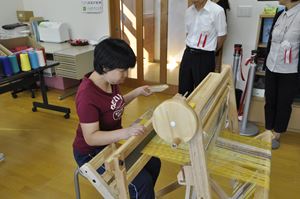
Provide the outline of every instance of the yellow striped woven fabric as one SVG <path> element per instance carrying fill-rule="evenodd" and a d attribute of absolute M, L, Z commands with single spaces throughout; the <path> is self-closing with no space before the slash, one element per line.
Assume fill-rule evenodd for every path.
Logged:
<path fill-rule="evenodd" d="M 206 153 L 206 158 L 209 172 L 213 174 L 222 176 L 227 178 L 241 180 L 239 181 L 250 182 L 256 184 L 265 188 L 269 188 L 269 182 L 270 166 L 271 162 L 270 157 L 263 157 L 259 154 L 253 153 L 247 153 L 247 151 L 239 152 L 237 147 L 235 151 L 230 150 L 228 146 L 224 145 L 218 146 L 218 144 L 214 144 L 216 145 L 210 150 Z M 157 157 L 163 160 L 182 165 L 186 165 L 190 163 L 189 147 L 187 143 L 180 144 L 176 149 L 172 148 L 169 144 L 165 142 L 157 136 L 155 136 L 148 145 L 144 148 L 142 152 L 149 155 Z M 234 134 L 227 132 L 222 132 L 220 135 L 222 138 L 248 144 L 265 150 L 270 150 L 270 144 L 263 141 L 252 138 L 244 137 Z"/>

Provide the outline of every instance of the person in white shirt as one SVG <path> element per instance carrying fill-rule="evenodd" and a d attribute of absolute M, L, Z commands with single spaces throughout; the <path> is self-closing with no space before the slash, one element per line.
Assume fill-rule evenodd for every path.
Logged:
<path fill-rule="evenodd" d="M 185 20 L 186 30 L 186 48 L 180 65 L 179 78 L 179 93 L 183 95 L 189 95 L 200 82 L 206 77 L 209 72 L 213 72 L 215 68 L 215 54 L 222 46 L 225 40 L 227 32 L 227 27 L 225 13 L 223 8 L 210 0 L 192 0 L 193 4 L 186 10 Z"/>
<path fill-rule="evenodd" d="M 267 57 L 265 65 L 266 67 L 265 90 L 265 129 L 273 132 L 272 148 L 275 149 L 279 148 L 280 144 L 279 139 L 282 133 L 284 133 L 287 129 L 292 109 L 291 106 L 299 88 L 300 82 L 300 62 L 299 58 L 300 38 L 300 0 L 279 0 L 280 5 L 285 5 L 286 9 L 280 12 L 275 15 L 269 39 L 267 51 Z"/>

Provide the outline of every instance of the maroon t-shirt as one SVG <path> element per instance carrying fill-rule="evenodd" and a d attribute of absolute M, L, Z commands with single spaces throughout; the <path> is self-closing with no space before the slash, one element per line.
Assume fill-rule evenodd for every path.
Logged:
<path fill-rule="evenodd" d="M 118 85 L 112 85 L 112 93 L 107 93 L 97 86 L 86 76 L 82 81 L 77 92 L 76 99 L 76 108 L 80 123 L 93 123 L 99 121 L 100 129 L 98 130 L 105 131 L 109 131 L 118 129 L 122 128 L 121 123 L 121 119 L 123 112 L 125 104 L 123 97 L 120 93 Z M 73 143 L 73 148 L 77 151 L 82 155 L 90 153 L 100 148 L 104 148 L 106 146 L 89 146 L 85 141 L 80 124 L 78 124 L 76 135 L 75 139 Z"/>

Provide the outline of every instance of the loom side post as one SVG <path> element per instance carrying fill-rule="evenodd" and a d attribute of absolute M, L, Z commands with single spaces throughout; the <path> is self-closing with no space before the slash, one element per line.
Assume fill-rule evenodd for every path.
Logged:
<path fill-rule="evenodd" d="M 189 186 L 193 186 L 194 184 L 194 179 L 192 171 L 192 169 L 191 165 L 187 165 L 183 166 L 177 176 L 178 183 L 181 185 Z"/>
<path fill-rule="evenodd" d="M 194 179 L 192 171 L 192 167 L 189 165 L 184 165 L 181 170 L 178 174 L 177 176 L 178 182 L 181 186 L 182 185 L 186 186 L 185 199 L 191 199 L 191 198 L 195 189 L 191 188 L 194 186 Z M 216 192 L 220 199 L 230 199 L 230 198 L 224 191 L 217 182 L 216 182 L 211 178 L 209 178 L 209 182 L 211 186 L 212 189 Z"/>
<path fill-rule="evenodd" d="M 91 164 L 87 163 L 80 167 L 80 170 L 83 174 L 97 190 L 105 199 L 116 199 L 118 194 L 107 184 L 99 174 L 93 167 Z"/>
<path fill-rule="evenodd" d="M 117 191 L 116 193 L 111 186 L 110 187 L 108 181 L 111 181 L 113 178 L 113 174 L 106 172 L 105 172 L 101 177 L 97 171 L 97 169 L 101 166 L 102 166 L 105 161 L 115 149 L 115 145 L 109 145 L 93 158 L 90 162 L 86 163 L 82 166 L 80 168 L 81 173 L 88 179 L 91 183 L 104 197 L 109 199 L 113 199 L 117 198 Z"/>
<path fill-rule="evenodd" d="M 196 197 L 195 189 L 194 184 L 194 179 L 192 170 L 192 166 L 190 165 L 185 165 L 185 167 L 184 165 L 179 173 L 178 172 L 177 178 L 178 182 L 180 185 L 184 185 L 186 187 L 185 194 L 185 199 L 195 199 Z"/>
<path fill-rule="evenodd" d="M 190 149 L 190 155 L 192 170 L 193 175 L 194 179 L 194 185 L 196 196 L 197 199 L 211 199 L 211 194 L 210 189 L 208 172 L 207 168 L 205 151 L 203 143 L 203 139 L 202 128 L 200 124 L 198 127 L 198 131 L 190 141 L 189 143 Z"/>
<path fill-rule="evenodd" d="M 230 127 L 229 127 L 234 133 L 239 134 L 240 130 L 239 131 L 238 117 L 236 105 L 235 91 L 235 87 L 233 81 L 233 79 L 231 71 L 231 67 L 228 65 L 225 66 L 227 69 L 228 67 L 230 71 L 228 75 L 229 77 L 229 102 L 228 107 L 229 105 L 228 115 L 228 119 L 230 122 Z M 224 66 L 223 67 L 222 65 L 222 69 L 224 69 Z"/>
<path fill-rule="evenodd" d="M 115 157 L 113 163 L 114 161 L 114 170 L 115 178 L 117 185 L 117 186 L 119 193 L 119 198 L 126 199 L 130 199 L 129 194 L 128 187 L 128 183 L 126 177 L 126 172 L 125 165 L 120 165 L 119 160 L 119 158 Z"/>

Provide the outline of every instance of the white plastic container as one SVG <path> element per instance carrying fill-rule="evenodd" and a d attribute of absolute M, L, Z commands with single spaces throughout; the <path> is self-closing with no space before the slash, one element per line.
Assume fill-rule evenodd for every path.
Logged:
<path fill-rule="evenodd" d="M 40 40 L 46 42 L 50 42 L 59 43 L 64 42 L 70 40 L 70 37 L 68 25 L 66 23 L 58 22 L 41 22 L 38 27 L 39 34 L 40 36 Z"/>

